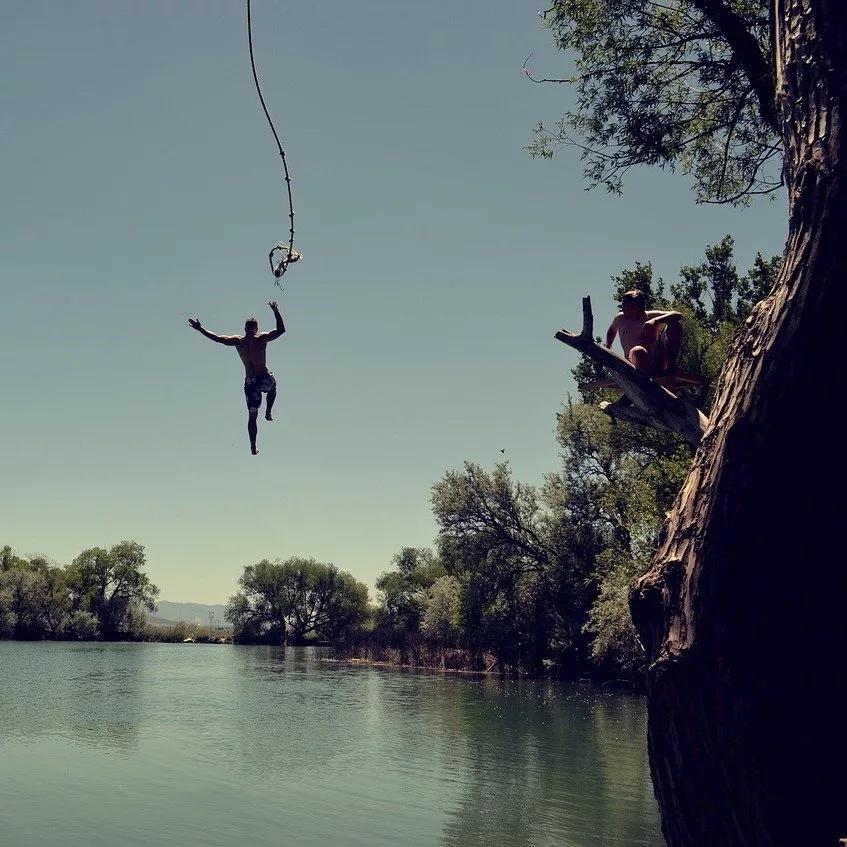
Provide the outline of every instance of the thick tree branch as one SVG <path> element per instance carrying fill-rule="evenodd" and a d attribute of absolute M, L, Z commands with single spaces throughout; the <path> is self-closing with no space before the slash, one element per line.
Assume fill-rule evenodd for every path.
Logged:
<path fill-rule="evenodd" d="M 603 365 L 625 396 L 614 403 L 604 403 L 599 407 L 607 414 L 616 418 L 677 433 L 693 448 L 697 447 L 708 423 L 706 416 L 692 404 L 670 392 L 622 358 L 596 342 L 593 336 L 593 315 L 590 297 L 584 297 L 582 302 L 583 316 L 583 327 L 579 334 L 570 333 L 563 329 L 555 333 L 555 338 Z"/>
<path fill-rule="evenodd" d="M 726 41 L 739 65 L 743 70 L 756 94 L 762 119 L 777 135 L 781 135 L 781 128 L 776 109 L 775 82 L 771 66 L 763 54 L 757 39 L 743 18 L 729 6 L 726 0 L 692 0 L 692 5 L 699 10 L 716 26 Z"/>

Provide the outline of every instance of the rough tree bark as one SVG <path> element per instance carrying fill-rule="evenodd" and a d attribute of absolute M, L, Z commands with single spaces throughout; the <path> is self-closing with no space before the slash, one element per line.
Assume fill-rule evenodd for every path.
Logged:
<path fill-rule="evenodd" d="M 847 572 L 843 550 L 845 457 L 844 418 L 835 410 L 846 385 L 842 351 L 847 303 L 847 165 L 845 77 L 847 73 L 847 5 L 844 0 L 774 0 L 775 97 L 785 145 L 785 177 L 789 194 L 789 232 L 782 269 L 773 293 L 758 306 L 734 342 L 718 385 L 715 404 L 691 471 L 666 524 L 653 568 L 631 592 L 631 609 L 649 658 L 649 740 L 652 774 L 669 845 L 834 845 L 847 834 Z"/>

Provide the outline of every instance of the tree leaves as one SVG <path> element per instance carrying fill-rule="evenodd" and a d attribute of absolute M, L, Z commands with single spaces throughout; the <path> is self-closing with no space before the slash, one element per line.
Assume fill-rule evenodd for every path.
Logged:
<path fill-rule="evenodd" d="M 560 146 L 578 149 L 589 183 L 620 193 L 625 173 L 634 166 L 651 165 L 679 171 L 692 177 L 699 202 L 746 203 L 755 194 L 768 193 L 781 186 L 781 143 L 777 136 L 769 53 L 768 5 L 766 0 L 606 0 L 556 0 L 543 16 L 559 49 L 575 62 L 577 73 L 567 77 L 537 81 L 571 83 L 576 91 L 576 107 L 552 125 L 538 124 L 529 150 L 533 156 L 551 157 Z"/>
<path fill-rule="evenodd" d="M 334 639 L 360 625 L 367 616 L 367 587 L 333 565 L 319 562 L 311 558 L 293 557 L 281 562 L 265 560 L 245 567 L 239 582 L 242 590 L 228 601 L 226 616 L 234 628 L 234 640 L 244 643 L 301 643 L 308 638 Z"/>

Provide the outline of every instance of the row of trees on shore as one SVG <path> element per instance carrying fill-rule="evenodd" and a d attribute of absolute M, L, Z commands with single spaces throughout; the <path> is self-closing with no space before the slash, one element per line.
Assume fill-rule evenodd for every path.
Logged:
<path fill-rule="evenodd" d="M 403 547 L 378 579 L 376 604 L 370 605 L 367 586 L 333 565 L 301 557 L 246 566 L 226 610 L 234 641 L 245 643 L 334 643 L 347 655 L 389 663 L 531 672 L 553 669 L 563 674 L 633 675 L 641 671 L 644 656 L 630 619 L 626 596 L 634 578 L 646 570 L 657 545 L 662 522 L 690 466 L 690 451 L 674 436 L 609 419 L 596 405 L 605 391 L 592 385 L 601 375 L 587 359 L 573 369 L 580 397 L 567 400 L 555 418 L 560 464 L 539 486 L 516 481 L 507 462 L 488 469 L 468 461 L 461 470 L 449 471 L 433 487 L 430 499 L 439 532 L 432 548 Z M 5 547 L 0 554 L 0 638 L 156 638 L 145 619 L 159 591 L 144 574 L 144 548 L 126 541 L 109 549 L 91 547 L 63 568 L 39 558 L 23 559 Z M 703 262 L 685 267 L 669 286 L 655 277 L 650 264 L 638 264 L 611 279 L 615 297 L 632 288 L 643 290 L 654 307 L 673 308 L 684 313 L 686 343 L 680 365 L 714 380 L 734 332 L 773 283 L 779 262 L 758 257 L 749 272 L 737 271 L 731 237 L 707 248 Z M 712 382 L 690 398 L 701 408 L 710 408 Z"/>
<path fill-rule="evenodd" d="M 60 639 L 123 639 L 140 637 L 146 628 L 146 612 L 154 609 L 158 590 L 144 573 L 145 559 L 144 548 L 136 542 L 126 541 L 107 549 L 98 547 L 86 549 L 67 566 L 59 566 L 40 556 L 27 558 L 17 555 L 8 545 L 0 549 L 0 637 L 28 640 L 45 638 Z"/>

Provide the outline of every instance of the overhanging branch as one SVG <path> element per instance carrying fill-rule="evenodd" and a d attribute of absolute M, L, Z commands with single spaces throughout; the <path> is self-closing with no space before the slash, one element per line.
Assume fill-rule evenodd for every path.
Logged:
<path fill-rule="evenodd" d="M 696 407 L 681 397 L 675 395 L 635 368 L 632 364 L 596 342 L 593 336 L 593 315 L 590 298 L 586 296 L 582 299 L 583 325 L 581 333 L 575 334 L 562 329 L 555 333 L 556 339 L 572 347 L 605 367 L 624 395 L 621 399 L 611 403 L 601 403 L 600 408 L 607 414 L 617 419 L 674 432 L 680 436 L 694 449 L 699 444 L 708 423 L 707 417 Z"/>
<path fill-rule="evenodd" d="M 781 128 L 777 113 L 776 102 L 775 80 L 769 63 L 752 31 L 741 15 L 736 12 L 726 0 L 692 0 L 692 5 L 711 21 L 721 33 L 754 90 L 762 119 L 777 135 L 781 135 Z"/>

